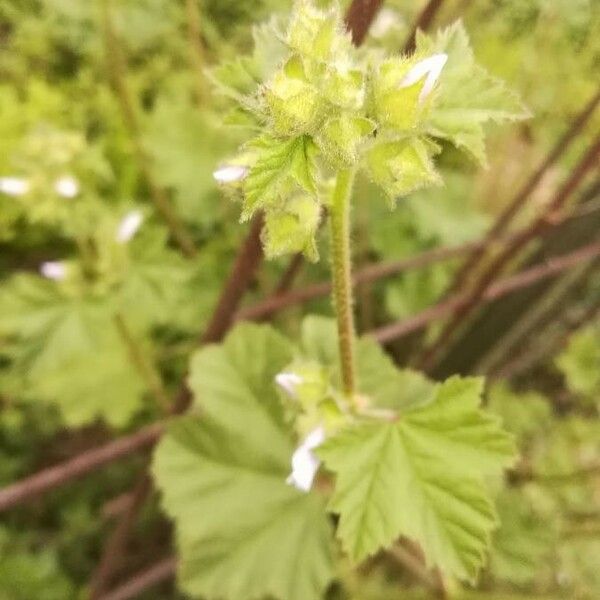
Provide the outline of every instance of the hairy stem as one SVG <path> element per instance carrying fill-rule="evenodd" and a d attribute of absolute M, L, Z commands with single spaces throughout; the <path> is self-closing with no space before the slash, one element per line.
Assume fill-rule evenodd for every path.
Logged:
<path fill-rule="evenodd" d="M 331 201 L 330 212 L 330 218 L 333 301 L 337 320 L 339 352 L 343 389 L 346 395 L 350 399 L 354 398 L 355 389 L 354 338 L 355 331 L 353 309 L 350 243 L 350 203 L 354 179 L 354 170 L 343 170 L 338 173 Z"/>

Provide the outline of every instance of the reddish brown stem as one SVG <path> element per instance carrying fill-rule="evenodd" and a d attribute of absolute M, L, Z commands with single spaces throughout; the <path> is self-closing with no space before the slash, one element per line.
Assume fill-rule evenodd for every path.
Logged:
<path fill-rule="evenodd" d="M 136 598 L 146 590 L 172 578 L 176 574 L 177 560 L 175 557 L 169 557 L 153 565 L 149 568 L 132 576 L 128 581 L 111 592 L 101 597 L 100 600 L 128 600 Z"/>
<path fill-rule="evenodd" d="M 597 258 L 600 254 L 600 243 L 595 243 L 580 249 L 572 253 L 551 259 L 541 264 L 502 280 L 488 287 L 480 298 L 480 301 L 489 302 L 553 276 L 569 268 L 580 265 L 585 261 Z M 411 333 L 422 329 L 431 322 L 448 315 L 455 314 L 466 306 L 471 300 L 469 293 L 453 295 L 437 305 L 430 307 L 408 319 L 375 330 L 372 334 L 380 343 L 386 343 L 403 337 Z"/>
<path fill-rule="evenodd" d="M 443 0 L 430 0 L 420 13 L 414 25 L 410 35 L 404 47 L 404 52 L 408 54 L 414 52 L 416 45 L 416 35 L 419 30 L 424 31 L 428 29 L 433 21 L 433 20 L 441 7 Z"/>
<path fill-rule="evenodd" d="M 498 236 L 505 232 L 515 217 L 525 205 L 527 201 L 546 173 L 564 154 L 571 144 L 583 130 L 586 124 L 600 103 L 600 88 L 595 95 L 578 115 L 544 160 L 519 191 L 498 218 L 493 226 L 487 234 L 485 240 L 490 244 L 485 244 L 480 248 L 474 250 L 457 273 L 448 291 L 450 293 L 463 288 L 471 273 L 479 266 L 487 248 L 491 247 L 491 242 Z"/>
<path fill-rule="evenodd" d="M 345 18 L 348 30 L 351 33 L 353 42 L 356 46 L 360 46 L 363 42 L 376 15 L 383 4 L 384 0 L 354 0 L 348 10 Z"/>
<path fill-rule="evenodd" d="M 88 451 L 76 458 L 41 472 L 0 491 L 0 511 L 32 499 L 45 492 L 127 455 L 151 446 L 159 438 L 163 425 L 156 424 L 129 436 L 109 443 L 99 448 Z M 473 247 L 473 243 L 453 248 L 443 248 L 434 250 L 397 262 L 372 265 L 357 272 L 354 278 L 355 284 L 362 282 L 372 282 L 402 272 L 408 269 L 422 267 L 440 260 L 450 259 Z M 322 282 L 282 296 L 277 296 L 238 312 L 235 319 L 258 319 L 272 314 L 282 309 L 314 298 L 327 296 L 331 291 L 329 282 Z M 451 312 L 455 303 L 463 301 L 464 294 L 429 308 L 404 322 L 402 327 L 412 331 L 419 328 L 418 323 L 422 321 L 424 326 L 438 317 L 444 316 Z M 172 412 L 177 415 L 188 407 L 191 396 L 187 387 L 181 387 L 177 395 Z M 509 241 L 516 236 L 510 236 L 505 239 Z M 398 335 L 403 335 L 401 328 Z"/>
<path fill-rule="evenodd" d="M 444 328 L 434 344 L 419 357 L 416 362 L 417 366 L 425 370 L 429 370 L 463 322 L 473 311 L 489 286 L 503 271 L 506 266 L 534 239 L 550 226 L 571 195 L 580 185 L 590 170 L 597 165 L 600 154 L 600 136 L 598 136 L 579 162 L 572 173 L 540 216 L 511 245 L 506 247 L 490 264 L 480 278 L 475 287 L 468 295 L 467 299 L 455 313 L 453 317 Z"/>
<path fill-rule="evenodd" d="M 130 500 L 121 514 L 118 522 L 104 546 L 101 558 L 91 580 L 89 596 L 90 600 L 98 600 L 105 591 L 109 588 L 118 567 L 122 560 L 123 550 L 127 544 L 130 532 L 131 526 L 144 503 L 152 488 L 152 483 L 148 474 L 144 473 L 138 480 L 131 494 Z"/>
<path fill-rule="evenodd" d="M 224 286 L 216 308 L 210 321 L 201 339 L 202 343 L 212 343 L 220 341 L 232 323 L 234 315 L 244 294 L 254 279 L 263 257 L 262 248 L 260 238 L 263 223 L 262 216 L 256 216 L 251 223 L 250 231 L 238 252 L 229 276 Z"/>
<path fill-rule="evenodd" d="M 163 423 L 155 423 L 133 434 L 108 443 L 103 446 L 87 451 L 76 457 L 58 465 L 47 469 L 7 487 L 0 491 L 0 512 L 36 498 L 43 494 L 68 482 L 79 478 L 105 465 L 137 452 L 150 448 L 156 443 L 163 431 L 164 427 Z"/>
<path fill-rule="evenodd" d="M 589 323 L 593 322 L 600 317 L 600 301 L 596 301 L 585 311 L 576 318 L 569 321 L 564 330 L 559 332 L 558 336 L 554 336 L 549 340 L 546 339 L 542 345 L 535 349 L 528 349 L 517 356 L 492 373 L 493 380 L 504 379 L 510 379 L 520 374 L 533 365 L 543 360 L 548 356 L 559 353 L 568 343 L 570 337 L 573 332 Z"/>

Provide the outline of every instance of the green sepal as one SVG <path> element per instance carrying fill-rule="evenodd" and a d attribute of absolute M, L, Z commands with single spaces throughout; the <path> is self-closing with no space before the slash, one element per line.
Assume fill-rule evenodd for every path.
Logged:
<path fill-rule="evenodd" d="M 290 67 L 277 73 L 272 80 L 264 89 L 264 95 L 269 111 L 273 128 L 278 135 L 292 136 L 310 132 L 316 129 L 325 112 L 326 105 L 317 89 L 303 79 L 299 77 L 300 73 L 296 71 L 298 63 L 295 59 Z M 290 72 L 294 75 L 290 77 Z"/>
<path fill-rule="evenodd" d="M 314 197 L 306 195 L 299 195 L 288 200 L 281 209 L 274 209 L 266 212 L 262 240 L 265 253 L 269 259 L 286 254 L 302 252 L 308 260 L 314 262 L 318 260 L 318 252 L 316 239 L 320 218 L 320 206 Z"/>
<path fill-rule="evenodd" d="M 417 61 L 416 59 L 395 58 L 386 61 L 379 67 L 375 71 L 370 82 L 369 91 L 369 112 L 382 127 L 388 127 L 396 131 L 404 132 L 414 129 L 419 122 L 427 105 L 421 103 L 419 98 L 425 82 L 425 76 L 411 86 L 401 86 L 401 81 Z"/>
<path fill-rule="evenodd" d="M 358 70 L 347 71 L 329 67 L 328 66 L 322 76 L 321 85 L 322 92 L 324 96 L 332 105 L 349 110 L 360 110 L 364 99 L 364 76 L 362 72 Z"/>
<path fill-rule="evenodd" d="M 408 138 L 403 140 L 377 143 L 368 152 L 366 158 L 366 166 L 367 172 L 373 182 L 380 186 L 393 202 L 399 198 L 424 187 L 441 184 L 441 179 L 435 168 L 431 155 L 435 147 L 418 138 Z"/>
<path fill-rule="evenodd" d="M 355 164 L 359 157 L 358 153 L 361 143 L 375 131 L 375 123 L 367 118 L 344 115 L 327 120 L 323 125 L 315 139 L 318 146 L 332 165 L 338 167 L 346 167 Z"/>
<path fill-rule="evenodd" d="M 352 49 L 348 34 L 343 31 L 341 16 L 337 7 L 327 11 L 321 11 L 305 0 L 299 0 L 296 4 L 287 33 L 286 40 L 289 46 L 295 51 L 302 55 L 319 61 L 326 62 L 332 57 L 338 58 Z"/>

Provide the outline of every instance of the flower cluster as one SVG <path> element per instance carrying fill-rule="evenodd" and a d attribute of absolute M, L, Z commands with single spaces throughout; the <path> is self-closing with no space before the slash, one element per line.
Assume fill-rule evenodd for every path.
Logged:
<path fill-rule="evenodd" d="M 242 220 L 250 219 L 258 210 L 265 212 L 264 246 L 268 257 L 302 250 L 310 260 L 318 258 L 315 236 L 320 220 L 322 205 L 327 203 L 326 183 L 330 175 L 341 169 L 361 168 L 368 178 L 381 187 L 393 199 L 439 180 L 431 158 L 438 148 L 424 134 L 424 123 L 429 113 L 439 77 L 448 58 L 444 52 L 408 57 L 397 56 L 381 63 L 379 51 L 358 52 L 345 30 L 339 9 L 319 10 L 306 0 L 297 3 L 288 28 L 284 33 L 272 31 L 281 41 L 283 49 L 279 67 L 251 93 L 238 98 L 241 107 L 262 125 L 263 133 L 246 144 L 239 156 L 216 170 L 214 176 L 217 182 L 230 188 L 241 190 L 243 197 Z"/>

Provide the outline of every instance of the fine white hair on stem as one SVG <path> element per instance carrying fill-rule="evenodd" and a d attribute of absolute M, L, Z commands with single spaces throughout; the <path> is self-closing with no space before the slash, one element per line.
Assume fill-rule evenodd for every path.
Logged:
<path fill-rule="evenodd" d="M 325 438 L 325 431 L 323 427 L 319 426 L 310 432 L 293 454 L 291 462 L 293 470 L 285 482 L 304 492 L 309 492 L 311 488 L 316 474 L 321 463 L 312 451 L 324 442 Z"/>
<path fill-rule="evenodd" d="M 241 181 L 247 176 L 249 170 L 248 167 L 237 165 L 228 165 L 219 168 L 213 172 L 213 176 L 217 183 L 222 184 L 229 184 Z"/>
<path fill-rule="evenodd" d="M 72 176 L 67 175 L 59 178 L 55 183 L 55 190 L 57 194 L 65 198 L 70 199 L 74 198 L 79 194 L 80 188 L 79 181 Z"/>
<path fill-rule="evenodd" d="M 0 192 L 10 196 L 16 197 L 24 195 L 30 190 L 30 185 L 28 181 L 24 179 L 16 177 L 0 177 Z"/>
<path fill-rule="evenodd" d="M 418 62 L 412 67 L 400 82 L 400 87 L 407 87 L 413 85 L 422 79 L 426 78 L 425 82 L 419 96 L 419 102 L 423 102 L 433 90 L 436 83 L 448 59 L 448 55 L 444 53 L 440 53 L 431 56 Z"/>
<path fill-rule="evenodd" d="M 275 382 L 289 397 L 293 399 L 297 399 L 297 386 L 303 384 L 303 378 L 295 373 L 282 372 L 275 376 Z"/>
<path fill-rule="evenodd" d="M 131 240 L 135 235 L 142 224 L 144 219 L 143 213 L 137 209 L 126 214 L 119 224 L 116 236 L 116 241 L 124 244 Z"/>
<path fill-rule="evenodd" d="M 57 261 L 46 261 L 40 265 L 40 274 L 44 277 L 51 280 L 57 281 L 61 281 L 65 279 L 67 271 L 66 266 L 64 263 Z"/>

